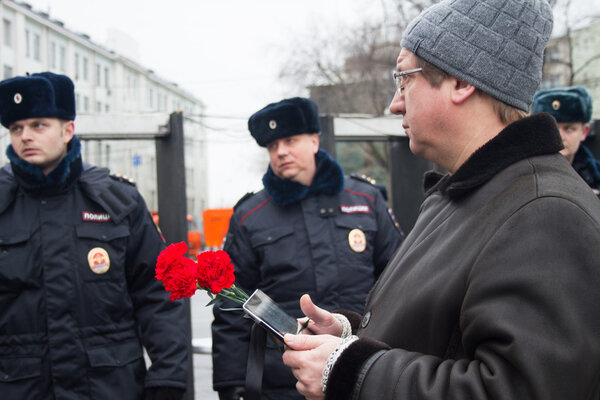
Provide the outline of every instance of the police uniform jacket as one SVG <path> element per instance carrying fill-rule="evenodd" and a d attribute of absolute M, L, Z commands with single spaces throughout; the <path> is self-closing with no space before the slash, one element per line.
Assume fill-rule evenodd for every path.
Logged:
<path fill-rule="evenodd" d="M 78 139 L 73 137 L 67 156 L 42 184 L 35 180 L 36 168 L 12 155 L 12 168 L 3 167 L 0 178 L 0 397 L 6 399 L 79 400 L 83 399 L 138 400 L 145 386 L 185 388 L 187 351 L 182 304 L 169 301 L 164 288 L 154 277 L 156 259 L 164 244 L 140 195 L 133 185 L 111 178 L 106 170 L 81 164 Z M 146 371 L 142 346 L 147 350 L 153 365 Z"/>
<path fill-rule="evenodd" d="M 595 159 L 591 151 L 585 146 L 581 144 L 574 157 L 572 165 L 578 173 L 592 189 L 596 195 L 600 198 L 600 160 Z"/>
<path fill-rule="evenodd" d="M 363 317 L 358 326 L 358 339 L 342 352 L 329 376 L 325 399 L 497 399 L 557 399 L 598 399 L 600 394 L 600 320 L 597 312 L 600 301 L 600 203 L 559 152 L 563 145 L 554 121 L 546 114 L 538 114 L 511 124 L 475 153 L 451 176 L 428 175 L 429 188 L 416 224 L 370 293 Z"/>
<path fill-rule="evenodd" d="M 294 317 L 302 316 L 299 306 L 299 296 L 308 292 L 316 304 L 327 309 L 346 308 L 362 312 L 368 291 L 402 240 L 402 234 L 394 223 L 379 189 L 371 184 L 359 179 L 344 177 L 338 164 L 321 149 L 316 155 L 317 172 L 310 188 L 275 176 L 270 169 L 262 180 L 266 188 L 237 204 L 232 217 L 224 248 L 230 255 L 235 266 L 236 283 L 250 293 L 259 287 Z M 242 313 L 219 310 L 223 303 L 214 307 L 213 339 L 214 389 L 219 390 L 229 386 L 244 386 L 251 321 L 242 317 Z M 281 352 L 268 341 L 263 382 L 263 395 L 270 398 L 285 399 L 298 397 L 293 376 L 281 360 Z"/>

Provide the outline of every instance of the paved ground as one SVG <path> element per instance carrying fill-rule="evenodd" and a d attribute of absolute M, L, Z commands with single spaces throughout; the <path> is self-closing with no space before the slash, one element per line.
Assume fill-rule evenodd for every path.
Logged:
<path fill-rule="evenodd" d="M 212 390 L 212 360 L 210 354 L 194 354 L 194 396 L 195 400 L 218 400 L 218 394 Z M 192 298 L 191 302 L 192 324 L 192 334 L 193 338 L 204 338 L 207 342 L 211 335 L 210 326 L 213 319 L 212 307 L 205 307 L 205 304 L 209 302 L 209 298 L 205 293 L 198 291 Z"/>

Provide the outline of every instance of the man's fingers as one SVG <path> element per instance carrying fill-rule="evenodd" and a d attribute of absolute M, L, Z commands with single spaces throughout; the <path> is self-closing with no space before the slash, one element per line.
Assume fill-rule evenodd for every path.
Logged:
<path fill-rule="evenodd" d="M 327 311 L 322 309 L 314 304 L 308 294 L 304 294 L 300 300 L 300 306 L 303 313 L 317 324 L 325 322 L 329 322 L 331 318 L 331 314 Z"/>
<path fill-rule="evenodd" d="M 284 337 L 284 342 L 290 349 L 300 351 L 307 350 L 311 350 L 317 347 L 326 342 L 329 335 L 300 335 L 286 334 Z"/>

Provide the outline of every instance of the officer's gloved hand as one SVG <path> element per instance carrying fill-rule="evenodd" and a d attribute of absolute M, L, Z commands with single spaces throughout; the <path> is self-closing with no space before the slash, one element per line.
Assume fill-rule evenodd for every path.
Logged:
<path fill-rule="evenodd" d="M 221 390 L 217 393 L 219 393 L 219 400 L 243 400 L 245 395 L 245 388 L 243 387 L 230 387 Z"/>
<path fill-rule="evenodd" d="M 173 387 L 149 387 L 144 390 L 143 400 L 181 400 L 186 390 L 182 389 Z"/>

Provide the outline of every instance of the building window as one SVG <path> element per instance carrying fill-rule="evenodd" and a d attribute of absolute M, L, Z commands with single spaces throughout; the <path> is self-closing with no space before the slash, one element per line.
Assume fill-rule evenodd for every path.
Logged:
<path fill-rule="evenodd" d="M 108 67 L 105 67 L 104 70 L 104 85 L 107 90 L 109 87 L 109 71 Z"/>
<path fill-rule="evenodd" d="M 96 64 L 96 86 L 99 87 L 101 86 L 101 68 L 100 64 Z"/>
<path fill-rule="evenodd" d="M 84 100 L 83 105 L 84 112 L 90 111 L 89 110 L 89 98 L 86 96 L 84 96 Z"/>
<path fill-rule="evenodd" d="M 74 58 L 74 75 L 76 80 L 80 79 L 79 78 L 79 54 L 77 53 L 75 53 Z"/>
<path fill-rule="evenodd" d="M 41 60 L 40 54 L 41 40 L 40 34 L 37 34 L 37 33 L 33 35 L 33 56 L 34 60 L 39 61 Z"/>
<path fill-rule="evenodd" d="M 51 68 L 55 69 L 57 67 L 56 56 L 56 43 L 52 42 L 51 45 L 51 51 L 50 56 L 51 64 Z"/>
<path fill-rule="evenodd" d="M 108 113 L 109 113 L 110 109 L 110 105 L 109 104 L 105 104 L 105 112 Z"/>
<path fill-rule="evenodd" d="M 25 52 L 26 58 L 30 58 L 31 57 L 30 40 L 30 33 L 29 29 L 26 29 L 25 32 Z"/>
<path fill-rule="evenodd" d="M 81 100 L 80 96 L 81 97 L 79 93 L 76 93 L 76 107 L 80 106 L 81 104 Z"/>
<path fill-rule="evenodd" d="M 60 46 L 59 51 L 59 63 L 60 71 L 62 72 L 66 72 L 66 49 L 64 46 Z"/>
<path fill-rule="evenodd" d="M 554 74 L 550 74 L 543 80 L 542 84 L 542 88 L 546 89 L 561 86 L 561 76 L 559 75 Z"/>
<path fill-rule="evenodd" d="M 557 47 L 552 47 L 548 49 L 549 51 L 549 57 L 550 61 L 555 62 L 556 62 L 560 60 L 560 55 L 559 48 Z"/>
<path fill-rule="evenodd" d="M 12 24 L 10 20 L 4 19 L 3 20 L 3 26 L 4 42 L 3 40 L 4 45 L 8 47 L 12 47 Z"/>
<path fill-rule="evenodd" d="M 102 111 L 102 106 L 101 102 L 97 101 L 96 104 L 96 111 L 97 113 L 101 113 Z"/>
<path fill-rule="evenodd" d="M 83 57 L 83 67 L 82 65 L 83 71 L 82 70 L 83 79 L 84 81 L 88 81 L 88 61 L 87 57 Z"/>
<path fill-rule="evenodd" d="M 13 77 L 13 69 L 11 66 L 5 65 L 4 64 L 3 71 L 3 79 L 7 79 Z"/>

